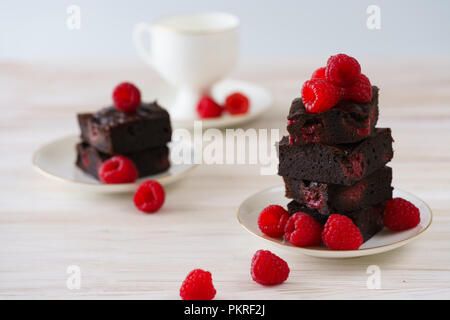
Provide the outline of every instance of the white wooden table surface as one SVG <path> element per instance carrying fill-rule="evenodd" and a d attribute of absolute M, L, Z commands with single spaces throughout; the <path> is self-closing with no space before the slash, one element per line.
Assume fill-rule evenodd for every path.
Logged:
<path fill-rule="evenodd" d="M 0 63 L 0 150 L 0 298 L 55 298 L 70 299 L 93 298 L 177 299 L 181 282 L 190 270 L 198 267 L 212 271 L 218 299 L 226 299 L 407 298 L 450 298 L 450 61 L 441 59 L 406 61 L 380 61 L 372 64 L 369 59 L 361 59 L 364 71 L 381 90 L 379 126 L 391 126 L 395 140 L 395 156 L 391 164 L 394 170 L 394 185 L 417 195 L 430 205 L 435 215 L 432 227 L 417 240 L 404 247 L 387 253 L 361 258 L 342 260 L 326 260 L 291 254 L 270 246 L 249 234 L 237 223 L 236 208 L 248 196 L 264 188 L 282 183 L 279 176 L 260 176 L 258 166 L 244 165 L 201 165 L 183 180 L 167 188 L 167 201 L 162 210 L 155 215 L 145 215 L 135 209 L 129 194 L 119 196 L 88 194 L 41 176 L 31 168 L 31 155 L 38 146 L 55 138 L 78 133 L 75 112 L 98 109 L 108 103 L 113 86 L 124 79 L 148 86 L 161 80 L 143 64 L 112 66 L 64 66 Z M 240 64 L 233 77 L 258 83 L 270 89 L 274 96 L 274 105 L 265 115 L 242 128 L 285 128 L 285 120 L 291 100 L 298 95 L 301 84 L 327 57 L 318 61 L 260 61 Z M 249 269 L 251 258 L 255 250 L 268 248 L 288 262 L 292 272 L 286 284 L 274 287 L 262 287 L 251 280 Z M 382 290 L 366 289 L 366 267 L 374 264 L 381 268 Z M 82 281 L 80 290 L 69 290 L 66 286 L 68 265 L 78 265 L 81 269 Z"/>

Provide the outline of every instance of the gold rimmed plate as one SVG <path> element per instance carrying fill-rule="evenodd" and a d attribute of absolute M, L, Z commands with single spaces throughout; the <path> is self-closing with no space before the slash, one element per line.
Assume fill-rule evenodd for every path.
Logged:
<path fill-rule="evenodd" d="M 286 208 L 287 204 L 291 199 L 284 198 L 284 186 L 277 186 L 259 192 L 249 197 L 243 201 L 238 210 L 237 217 L 240 224 L 249 232 L 260 239 L 279 247 L 294 253 L 299 253 L 322 258 L 344 258 L 357 257 L 371 255 L 389 251 L 400 247 L 415 239 L 426 230 L 431 225 L 432 219 L 432 211 L 425 202 L 412 194 L 394 188 L 393 196 L 403 198 L 413 203 L 420 211 L 421 223 L 413 229 L 399 232 L 394 232 L 385 228 L 366 242 L 357 250 L 346 250 L 340 251 L 330 250 L 323 246 L 313 247 L 297 247 L 292 245 L 283 239 L 274 238 L 264 235 L 260 230 L 257 223 L 259 213 L 267 206 L 273 204 L 277 204 Z"/>
<path fill-rule="evenodd" d="M 51 142 L 40 147 L 34 154 L 32 160 L 34 167 L 37 171 L 45 176 L 73 185 L 82 190 L 105 193 L 134 192 L 142 181 L 151 179 L 156 180 L 163 185 L 167 185 L 180 179 L 196 166 L 195 164 L 172 164 L 168 171 L 145 177 L 138 180 L 134 183 L 116 184 L 104 184 L 81 171 L 75 164 L 76 155 L 75 146 L 79 141 L 79 136 L 69 136 Z M 169 149 L 173 149 L 174 143 L 169 143 Z"/>

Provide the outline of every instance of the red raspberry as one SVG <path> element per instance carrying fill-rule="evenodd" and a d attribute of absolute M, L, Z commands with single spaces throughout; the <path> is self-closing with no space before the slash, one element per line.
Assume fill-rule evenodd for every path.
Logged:
<path fill-rule="evenodd" d="M 353 100 L 358 102 L 363 103 L 371 101 L 372 97 L 372 87 L 369 79 L 363 74 L 361 74 L 356 82 L 351 86 L 346 88 L 342 88 L 341 93 L 341 98 L 345 100 Z"/>
<path fill-rule="evenodd" d="M 265 285 L 273 285 L 280 284 L 286 280 L 289 276 L 290 270 L 287 263 L 282 259 L 269 251 L 265 250 L 258 250 L 255 254 L 252 259 L 251 266 L 251 275 L 254 281 L 260 284 Z"/>
<path fill-rule="evenodd" d="M 322 67 L 314 71 L 311 77 L 311 79 L 321 79 L 326 80 L 325 72 L 326 68 L 327 67 Z"/>
<path fill-rule="evenodd" d="M 352 220 L 346 216 L 338 214 L 330 215 L 324 227 L 322 234 L 322 239 L 325 244 L 329 249 L 334 250 L 357 250 L 361 246 L 363 242 L 363 238 L 358 227 L 354 224 Z"/>
<path fill-rule="evenodd" d="M 116 86 L 113 92 L 113 100 L 116 107 L 120 110 L 124 112 L 128 112 L 135 111 L 141 102 L 141 95 L 139 90 L 136 86 L 131 83 L 127 82 L 123 82 Z"/>
<path fill-rule="evenodd" d="M 159 210 L 162 206 L 165 200 L 165 192 L 161 184 L 156 181 L 152 180 L 147 180 L 141 184 L 134 195 L 133 199 L 135 204 L 138 209 L 146 213 L 153 213 Z"/>
<path fill-rule="evenodd" d="M 353 153 L 349 158 L 348 160 L 343 161 L 342 166 L 343 170 L 346 174 L 349 177 L 353 177 L 359 179 L 361 178 L 364 173 L 364 164 L 365 162 L 361 153 Z"/>
<path fill-rule="evenodd" d="M 240 93 L 236 92 L 236 93 L 231 94 L 226 98 L 225 105 L 225 110 L 229 112 L 229 113 L 233 115 L 238 114 L 243 114 L 248 112 L 249 108 L 249 99 L 244 95 Z"/>
<path fill-rule="evenodd" d="M 180 295 L 183 300 L 212 300 L 216 294 L 216 291 L 213 285 L 211 274 L 210 272 L 199 269 L 195 269 L 189 273 L 183 282 L 180 289 Z"/>
<path fill-rule="evenodd" d="M 420 212 L 418 208 L 410 202 L 402 198 L 395 198 L 387 202 L 385 210 L 385 214 L 383 222 L 386 227 L 394 231 L 400 231 L 413 228 L 417 226 L 420 222 Z"/>
<path fill-rule="evenodd" d="M 322 79 L 312 79 L 306 81 L 303 85 L 301 92 L 303 103 L 305 106 L 306 110 L 312 113 L 319 113 L 330 109 L 339 102 L 340 94 L 338 88 L 326 81 Z"/>
<path fill-rule="evenodd" d="M 284 233 L 285 225 L 289 218 L 288 212 L 282 207 L 278 205 L 270 205 L 261 211 L 258 220 L 258 225 L 261 231 L 265 234 L 271 237 L 281 237 Z"/>
<path fill-rule="evenodd" d="M 212 98 L 208 96 L 203 96 L 200 100 L 197 106 L 197 112 L 199 116 L 201 119 L 206 118 L 213 118 L 221 116 L 223 109 L 222 107 L 215 102 Z"/>
<path fill-rule="evenodd" d="M 347 87 L 352 85 L 359 77 L 361 73 L 361 69 L 360 65 L 356 59 L 345 54 L 339 54 L 332 56 L 328 59 L 325 74 L 328 81 L 340 87 Z"/>
<path fill-rule="evenodd" d="M 138 177 L 138 172 L 132 160 L 124 156 L 118 155 L 110 158 L 102 163 L 98 169 L 98 177 L 102 182 L 107 184 L 128 183 L 134 182 Z"/>
<path fill-rule="evenodd" d="M 321 241 L 322 225 L 319 223 L 312 217 L 305 213 L 299 212 L 292 215 L 289 219 L 286 225 L 285 232 L 285 238 L 292 244 L 299 247 L 311 246 L 315 245 L 319 245 Z"/>

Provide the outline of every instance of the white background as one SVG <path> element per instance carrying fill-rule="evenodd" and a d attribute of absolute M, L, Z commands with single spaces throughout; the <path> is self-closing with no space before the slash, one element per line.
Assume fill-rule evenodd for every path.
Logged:
<path fill-rule="evenodd" d="M 336 52 L 344 52 L 359 56 L 397 57 L 436 56 L 450 56 L 450 1 L 369 1 L 361 0 L 321 1 L 279 0 L 275 1 L 259 0 L 192 0 L 188 1 L 162 0 L 95 1 L 79 0 L 63 1 L 49 0 L 41 1 L 1 0 L 0 5 L 0 60 L 12 60 L 64 62 L 91 60 L 116 61 L 138 59 L 131 42 L 131 32 L 136 22 L 143 21 L 152 21 L 159 17 L 177 13 L 216 10 L 234 13 L 241 18 L 241 53 L 243 57 L 305 57 L 319 55 L 324 58 Z M 366 26 L 366 9 L 371 3 L 381 7 L 381 30 L 368 30 Z M 80 5 L 81 11 L 81 30 L 69 31 L 66 25 L 67 7 L 72 4 Z"/>

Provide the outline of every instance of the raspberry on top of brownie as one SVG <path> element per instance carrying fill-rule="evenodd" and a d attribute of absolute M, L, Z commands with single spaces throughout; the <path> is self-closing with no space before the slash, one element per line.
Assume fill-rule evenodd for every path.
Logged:
<path fill-rule="evenodd" d="M 302 98 L 296 98 L 292 102 L 288 117 L 288 123 L 287 130 L 291 137 L 291 144 L 296 145 L 304 145 L 310 143 L 338 144 L 358 142 L 370 135 L 374 133 L 375 127 L 378 120 L 378 95 L 379 89 L 373 85 L 372 89 L 373 93 L 372 99 L 368 102 L 361 103 L 351 100 L 341 100 L 332 108 L 319 113 L 314 113 L 308 112 L 303 102 Z"/>

